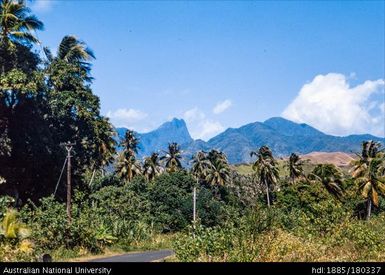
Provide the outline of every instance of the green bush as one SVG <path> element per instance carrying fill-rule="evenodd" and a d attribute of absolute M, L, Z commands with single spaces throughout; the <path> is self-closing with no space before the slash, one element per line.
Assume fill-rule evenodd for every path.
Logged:
<path fill-rule="evenodd" d="M 151 205 L 151 215 L 154 219 L 154 223 L 164 232 L 173 232 L 181 230 L 187 227 L 191 222 L 191 213 L 192 209 L 190 206 L 192 188 L 194 181 L 191 176 L 184 172 L 176 172 L 171 174 L 164 174 L 155 179 L 151 184 L 148 195 Z"/>

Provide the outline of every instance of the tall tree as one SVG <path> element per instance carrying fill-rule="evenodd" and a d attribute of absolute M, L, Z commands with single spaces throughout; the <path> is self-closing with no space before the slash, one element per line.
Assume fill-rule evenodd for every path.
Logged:
<path fill-rule="evenodd" d="M 270 190 L 278 183 L 279 175 L 279 171 L 277 167 L 277 164 L 270 149 L 266 146 L 261 146 L 258 151 L 254 151 L 250 153 L 251 158 L 254 154 L 257 158 L 252 167 L 256 174 L 259 180 L 260 184 L 264 185 L 266 189 L 266 194 L 268 207 L 270 207 L 271 203 Z"/>
<path fill-rule="evenodd" d="M 43 30 L 44 26 L 42 22 L 35 16 L 31 14 L 31 10 L 22 2 L 17 2 L 13 0 L 0 0 L 0 25 L 1 29 L 0 38 L 0 42 L 5 44 L 7 46 L 12 46 L 16 43 L 20 44 L 27 43 L 37 43 L 39 42 L 33 32 L 37 30 Z"/>
<path fill-rule="evenodd" d="M 0 3 L 0 139 L 0 158 L 1 176 L 7 181 L 0 186 L 0 192 L 12 195 L 24 202 L 28 197 L 34 200 L 53 192 L 66 154 L 60 143 L 70 141 L 76 143 L 73 153 L 74 185 L 81 184 L 81 177 L 86 169 L 97 169 L 110 163 L 115 150 L 112 127 L 107 119 L 100 115 L 99 98 L 92 93 L 91 85 L 91 62 L 94 58 L 93 54 L 83 42 L 75 39 L 63 39 L 57 56 L 51 55 L 44 64 L 31 46 L 37 41 L 33 31 L 43 29 L 43 23 L 32 15 L 23 1 L 3 0 Z M 60 185 L 59 192 L 63 189 L 64 185 Z"/>
<path fill-rule="evenodd" d="M 363 197 L 366 201 L 367 207 L 367 213 L 366 218 L 370 220 L 372 205 L 379 207 L 379 195 L 385 195 L 385 177 L 384 173 L 385 161 L 385 156 L 383 150 L 380 143 L 372 141 L 366 141 L 362 143 L 362 150 L 358 160 L 353 161 L 352 175 L 355 180 L 359 185 L 359 189 Z"/>
<path fill-rule="evenodd" d="M 119 154 L 116 167 L 116 171 L 119 177 L 123 180 L 127 182 L 131 182 L 133 178 L 137 175 L 141 174 L 141 168 L 140 164 L 136 159 L 136 154 L 138 149 L 139 141 L 134 131 L 130 130 L 126 130 L 125 136 L 120 145 L 124 150 Z"/>
<path fill-rule="evenodd" d="M 296 180 L 297 179 L 304 176 L 303 171 L 303 162 L 297 154 L 293 153 L 292 153 L 289 158 L 287 165 L 289 172 L 289 176 L 291 180 L 292 184 L 294 184 Z"/>
<path fill-rule="evenodd" d="M 44 51 L 48 61 L 53 69 L 56 67 L 51 65 L 56 64 L 56 65 L 63 64 L 70 64 L 74 65 L 76 70 L 72 73 L 78 73 L 84 80 L 89 82 L 92 81 L 92 77 L 90 75 L 92 64 L 91 62 L 96 58 L 92 50 L 87 45 L 85 42 L 80 40 L 76 37 L 72 35 L 67 35 L 60 42 L 56 56 L 53 55 L 49 48 L 44 47 Z"/>
<path fill-rule="evenodd" d="M 132 181 L 134 177 L 141 174 L 142 173 L 140 164 L 133 155 L 128 155 L 128 156 L 123 152 L 122 151 L 119 155 L 116 168 L 117 174 L 119 178 L 123 180 L 127 183 Z"/>
<path fill-rule="evenodd" d="M 182 159 L 180 147 L 176 142 L 175 142 L 168 144 L 168 151 L 164 151 L 165 155 L 160 158 L 161 161 L 163 161 L 168 172 L 172 173 L 182 169 L 182 165 L 181 160 Z"/>
<path fill-rule="evenodd" d="M 107 118 L 100 115 L 100 105 L 99 98 L 92 93 L 91 84 L 92 79 L 91 74 L 91 61 L 95 59 L 95 56 L 90 48 L 82 41 L 73 36 L 65 36 L 59 45 L 56 55 L 53 55 L 47 48 L 45 51 L 47 57 L 46 72 L 48 76 L 48 86 L 50 90 L 48 98 L 52 114 L 50 118 L 53 129 L 58 133 L 56 137 L 56 142 L 72 141 L 76 144 L 74 148 L 75 173 L 75 177 L 78 177 L 88 169 L 94 170 L 103 168 L 113 161 L 116 143 L 113 137 L 115 133 Z"/>
<path fill-rule="evenodd" d="M 144 175 L 147 179 L 149 181 L 153 180 L 155 177 L 162 173 L 162 167 L 159 162 L 159 154 L 157 153 L 152 153 L 151 156 L 145 158 L 143 166 L 143 173 Z"/>
<path fill-rule="evenodd" d="M 31 52 L 31 46 L 39 42 L 33 33 L 37 30 L 43 30 L 43 23 L 31 14 L 31 10 L 26 7 L 25 3 L 20 3 L 10 0 L 0 0 L 0 73 L 5 73 L 10 71 L 13 69 L 19 69 L 25 72 L 31 73 L 40 61 L 38 55 Z"/>
<path fill-rule="evenodd" d="M 207 158 L 209 162 L 209 164 L 206 169 L 206 176 L 205 178 L 206 182 L 214 186 L 221 186 L 225 185 L 230 182 L 231 177 L 230 176 L 230 168 L 226 155 L 222 152 L 215 150 L 211 150 L 208 154 Z"/>
<path fill-rule="evenodd" d="M 191 173 L 197 181 L 204 181 L 212 164 L 211 163 L 206 153 L 202 151 L 199 151 L 193 156 L 192 161 Z"/>
<path fill-rule="evenodd" d="M 125 155 L 130 156 L 130 155 L 133 156 L 138 153 L 138 149 L 139 143 L 140 142 L 135 133 L 133 130 L 127 130 L 125 134 L 124 138 L 120 144 L 124 151 Z"/>

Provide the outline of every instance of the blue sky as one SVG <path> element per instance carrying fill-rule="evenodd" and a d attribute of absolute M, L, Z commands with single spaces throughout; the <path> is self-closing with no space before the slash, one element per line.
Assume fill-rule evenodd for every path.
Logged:
<path fill-rule="evenodd" d="M 184 118 L 193 137 L 207 139 L 229 127 L 238 127 L 247 123 L 264 120 L 273 116 L 282 116 L 295 121 L 308 123 L 330 134 L 343 135 L 358 133 L 370 133 L 384 136 L 384 1 L 365 2 L 355 1 L 328 2 L 198 1 L 157 1 L 55 1 L 43 0 L 30 3 L 34 12 L 45 23 L 46 31 L 38 33 L 40 40 L 54 50 L 64 35 L 73 34 L 86 42 L 94 51 L 97 57 L 93 69 L 93 90 L 101 99 L 102 113 L 109 116 L 116 126 L 126 126 L 142 132 L 151 130 L 173 117 Z"/>

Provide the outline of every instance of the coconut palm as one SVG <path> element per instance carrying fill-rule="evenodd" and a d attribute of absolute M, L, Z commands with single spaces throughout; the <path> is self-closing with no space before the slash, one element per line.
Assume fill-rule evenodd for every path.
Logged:
<path fill-rule="evenodd" d="M 224 153 L 221 152 L 216 150 L 211 150 L 208 155 L 207 157 L 208 163 L 207 162 L 207 167 L 205 167 L 205 178 L 206 182 L 214 186 L 222 186 L 230 182 L 230 167 L 228 163 L 227 158 Z"/>
<path fill-rule="evenodd" d="M 258 179 L 261 184 L 265 186 L 266 190 L 266 194 L 268 207 L 270 207 L 270 194 L 269 190 L 273 188 L 278 182 L 279 176 L 279 171 L 276 162 L 270 149 L 266 146 L 262 146 L 258 151 L 252 151 L 250 154 L 251 157 L 255 155 L 257 158 L 255 162 L 253 163 L 252 167 L 255 172 Z"/>
<path fill-rule="evenodd" d="M 120 146 L 123 147 L 123 151 L 126 156 L 133 156 L 138 153 L 138 149 L 139 143 L 140 142 L 135 133 L 133 130 L 127 130 L 125 134 L 124 138 L 121 143 Z"/>
<path fill-rule="evenodd" d="M 96 148 L 95 152 L 95 156 L 94 156 L 90 167 L 92 171 L 91 178 L 89 184 L 91 187 L 95 176 L 98 169 L 103 177 L 105 173 L 105 168 L 114 161 L 114 159 L 116 152 L 116 146 L 117 144 L 114 138 L 113 138 L 116 134 L 107 118 L 102 118 L 96 122 L 100 126 L 96 128 L 96 132 L 95 140 L 93 144 Z"/>
<path fill-rule="evenodd" d="M 153 180 L 156 176 L 162 173 L 162 168 L 159 162 L 159 154 L 157 153 L 152 153 L 151 156 L 145 158 L 143 166 L 143 174 L 147 179 L 149 181 Z"/>
<path fill-rule="evenodd" d="M 379 206 L 379 195 L 385 195 L 385 176 L 384 178 L 385 156 L 380 143 L 372 141 L 366 141 L 362 143 L 362 151 L 360 156 L 359 154 L 359 159 L 354 161 L 353 162 L 352 176 L 359 185 L 359 189 L 363 197 L 366 201 L 367 207 L 367 213 L 366 218 L 369 219 L 371 215 L 372 204 L 377 207 Z"/>
<path fill-rule="evenodd" d="M 206 153 L 202 151 L 200 151 L 196 153 L 192 159 L 192 161 L 191 174 L 196 178 L 197 182 L 200 180 L 205 180 L 205 179 L 207 175 L 208 171 L 212 165 Z"/>
<path fill-rule="evenodd" d="M 37 16 L 31 15 L 31 10 L 22 2 L 18 2 L 11 0 L 0 0 L 0 40 L 8 45 L 13 45 L 16 43 L 37 43 L 39 42 L 33 32 L 37 30 L 43 30 L 44 26 L 42 22 L 35 17 Z"/>
<path fill-rule="evenodd" d="M 119 154 L 116 167 L 116 170 L 119 177 L 127 182 L 129 182 L 137 175 L 141 174 L 141 168 L 140 164 L 136 159 L 136 155 L 138 148 L 139 141 L 134 131 L 128 129 L 124 138 L 120 145 L 123 147 L 123 151 Z"/>
<path fill-rule="evenodd" d="M 48 62 L 48 68 L 51 74 L 53 74 L 55 70 L 60 70 L 63 64 L 69 64 L 74 67 L 77 73 L 85 82 L 90 82 L 94 79 L 90 76 L 91 66 L 92 66 L 91 61 L 95 59 L 95 56 L 93 52 L 85 43 L 74 36 L 70 35 L 66 35 L 62 40 L 58 48 L 57 54 L 55 57 L 52 53 L 49 48 L 45 47 L 44 52 Z"/>
<path fill-rule="evenodd" d="M 96 58 L 93 52 L 84 42 L 80 40 L 76 37 L 72 35 L 66 35 L 62 40 L 59 47 L 57 54 L 57 58 L 61 60 L 67 61 L 69 63 L 78 63 L 88 65 L 88 61 Z"/>
<path fill-rule="evenodd" d="M 352 175 L 355 178 L 366 170 L 367 170 L 369 162 L 373 159 L 377 158 L 377 157 L 382 155 L 383 157 L 383 148 L 382 150 L 381 145 L 379 142 L 369 141 L 365 141 L 362 143 L 362 147 L 361 154 L 355 154 L 358 156 L 358 160 L 353 161 L 352 164 L 353 164 Z"/>
<path fill-rule="evenodd" d="M 341 174 L 335 166 L 336 165 L 330 164 L 318 164 L 313 170 L 309 177 L 310 180 L 317 181 L 323 184 L 329 193 L 333 195 L 339 199 L 342 197 L 343 193 L 341 186 L 342 182 L 342 176 Z"/>
<path fill-rule="evenodd" d="M 289 158 L 287 165 L 289 172 L 289 176 L 293 184 L 295 183 L 296 179 L 297 179 L 304 176 L 303 171 L 303 166 L 302 168 L 303 162 L 297 154 L 293 153 L 292 153 Z"/>
<path fill-rule="evenodd" d="M 113 162 L 114 156 L 116 152 L 115 148 L 116 148 L 117 143 L 114 138 L 113 138 L 116 134 L 108 120 L 109 119 L 103 118 L 99 121 L 99 126 L 97 129 L 97 138 L 98 150 L 99 157 L 96 159 L 99 159 L 99 162 L 97 166 L 102 168 Z"/>
<path fill-rule="evenodd" d="M 165 168 L 166 166 L 167 171 L 171 173 L 181 169 L 182 168 L 181 159 L 182 159 L 180 147 L 176 142 L 175 142 L 168 144 L 168 151 L 164 151 L 165 155 L 160 158 L 161 161 L 165 163 Z"/>
<path fill-rule="evenodd" d="M 127 156 L 123 152 L 119 155 L 116 168 L 119 178 L 125 181 L 126 182 L 131 182 L 134 177 L 141 174 L 141 167 L 140 162 L 136 160 L 135 156 L 131 155 Z"/>

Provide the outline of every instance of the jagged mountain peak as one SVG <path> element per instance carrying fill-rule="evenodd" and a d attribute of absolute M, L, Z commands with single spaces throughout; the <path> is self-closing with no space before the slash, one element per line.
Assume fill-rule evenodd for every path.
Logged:
<path fill-rule="evenodd" d="M 170 121 L 168 121 L 162 124 L 157 130 L 164 129 L 179 129 L 186 130 L 188 132 L 186 123 L 185 122 L 183 119 L 174 118 Z"/>

